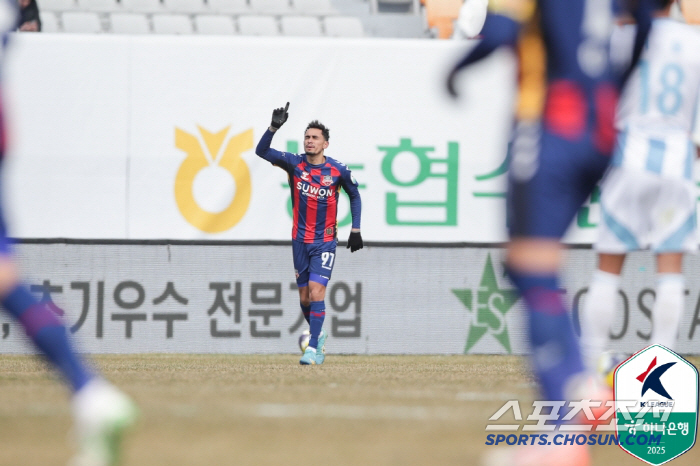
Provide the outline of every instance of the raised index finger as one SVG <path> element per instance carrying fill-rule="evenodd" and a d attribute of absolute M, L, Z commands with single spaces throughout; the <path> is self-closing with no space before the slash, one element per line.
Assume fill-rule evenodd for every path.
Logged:
<path fill-rule="evenodd" d="M 285 107 L 284 109 L 285 113 L 286 113 L 289 107 L 289 102 L 287 102 Z"/>

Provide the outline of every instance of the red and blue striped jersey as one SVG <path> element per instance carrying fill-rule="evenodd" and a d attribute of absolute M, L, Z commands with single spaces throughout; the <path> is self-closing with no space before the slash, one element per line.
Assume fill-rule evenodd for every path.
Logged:
<path fill-rule="evenodd" d="M 284 152 L 269 148 L 274 134 L 268 129 L 261 139 L 256 149 L 257 155 L 287 172 L 291 191 L 293 210 L 293 218 L 292 239 L 306 243 L 317 243 L 335 241 L 337 234 L 337 208 L 341 187 L 349 194 L 352 219 L 352 228 L 360 229 L 361 202 L 358 185 L 347 166 L 327 156 L 324 163 L 317 165 L 308 164 L 307 155 Z"/>

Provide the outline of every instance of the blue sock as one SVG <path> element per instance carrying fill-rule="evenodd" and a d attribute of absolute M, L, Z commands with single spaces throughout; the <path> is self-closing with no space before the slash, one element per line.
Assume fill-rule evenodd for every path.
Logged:
<path fill-rule="evenodd" d="M 317 348 L 318 343 L 318 339 L 320 335 L 325 317 L 325 301 L 312 301 L 310 304 L 310 332 L 311 336 L 309 342 L 309 347 Z"/>
<path fill-rule="evenodd" d="M 309 305 L 307 306 L 303 305 L 300 301 L 300 306 L 303 314 L 306 321 L 310 324 L 310 316 L 311 306 Z"/>
<path fill-rule="evenodd" d="M 537 275 L 509 269 L 508 272 L 511 280 L 524 299 L 528 314 L 528 334 L 532 350 L 531 360 L 534 371 L 540 383 L 542 393 L 547 400 L 567 400 L 564 390 L 571 377 L 582 372 L 584 368 L 577 339 L 563 301 L 556 275 Z"/>
<path fill-rule="evenodd" d="M 20 322 L 29 337 L 49 361 L 59 370 L 75 391 L 83 387 L 93 376 L 81 359 L 73 350 L 68 339 L 67 330 L 53 311 L 45 304 L 38 302 L 25 287 L 19 285 L 0 302 L 7 311 Z"/>

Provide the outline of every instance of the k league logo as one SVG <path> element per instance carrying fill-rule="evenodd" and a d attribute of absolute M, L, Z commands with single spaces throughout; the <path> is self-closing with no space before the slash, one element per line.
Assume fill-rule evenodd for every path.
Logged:
<path fill-rule="evenodd" d="M 661 345 L 652 345 L 640 351 L 618 366 L 614 375 L 615 400 L 618 405 L 626 404 L 630 407 L 628 412 L 616 412 L 616 430 L 620 440 L 619 446 L 628 453 L 643 461 L 656 466 L 666 463 L 690 450 L 694 446 L 697 430 L 698 408 L 698 371 L 692 364 L 671 350 Z"/>
<path fill-rule="evenodd" d="M 670 368 L 676 364 L 676 362 L 670 362 L 657 367 L 657 357 L 654 357 L 652 361 L 649 365 L 646 371 L 638 376 L 637 380 L 643 383 L 641 392 L 641 396 L 644 396 L 647 391 L 651 390 L 657 394 L 671 400 L 673 399 L 666 390 L 661 381 L 661 376 Z"/>

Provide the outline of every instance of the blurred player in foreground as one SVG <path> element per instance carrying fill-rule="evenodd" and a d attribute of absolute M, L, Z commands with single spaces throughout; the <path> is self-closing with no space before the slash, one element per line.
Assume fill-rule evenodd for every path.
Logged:
<path fill-rule="evenodd" d="M 75 422 L 75 432 L 79 450 L 71 465 L 76 466 L 106 466 L 116 464 L 122 431 L 134 422 L 137 415 L 137 409 L 127 397 L 103 379 L 81 359 L 72 347 L 67 329 L 49 305 L 37 301 L 20 281 L 16 264 L 13 258 L 4 220 L 0 209 L 0 304 L 24 329 L 27 335 L 37 348 L 62 375 L 72 391 L 72 411 Z M 0 29 L 3 35 L 3 44 L 7 43 L 7 33 L 17 27 L 18 15 L 16 0 L 0 0 Z M 4 126 L 0 114 L 0 164 L 5 153 Z"/>
<path fill-rule="evenodd" d="M 636 250 L 651 248 L 656 255 L 657 269 L 656 299 L 652 311 L 652 330 L 650 344 L 661 344 L 670 348 L 674 347 L 684 306 L 685 281 L 682 272 L 683 253 L 697 251 L 696 216 L 697 193 L 693 175 L 693 167 L 700 140 L 700 128 L 692 125 L 697 121 L 700 89 L 700 32 L 697 28 L 669 18 L 674 0 L 661 0 L 663 8 L 656 13 L 651 34 L 639 65 L 621 96 L 616 120 L 617 142 L 610 169 L 602 186 L 599 238 L 595 247 L 598 252 L 598 269 L 594 274 L 581 315 L 582 349 L 585 363 L 594 372 L 608 338 L 614 314 L 621 273 L 626 253 Z M 613 36 L 613 48 L 619 43 L 621 48 L 634 32 L 634 24 L 616 30 Z"/>
<path fill-rule="evenodd" d="M 528 334 L 531 350 L 531 364 L 539 383 L 543 399 L 548 401 L 592 399 L 604 401 L 591 385 L 583 364 L 578 344 L 562 295 L 558 275 L 562 257 L 561 239 L 575 215 L 607 168 L 615 139 L 613 121 L 619 87 L 629 72 L 622 77 L 615 77 L 609 59 L 609 42 L 614 16 L 611 0 L 491 0 L 480 43 L 455 65 L 447 80 L 447 91 L 456 96 L 455 77 L 461 69 L 482 59 L 502 45 L 518 51 L 520 89 L 514 134 L 511 146 L 507 208 L 510 241 L 507 250 L 507 269 L 509 276 L 521 295 L 527 308 Z M 579 445 L 547 446 L 534 445 L 493 451 L 486 459 L 487 464 L 512 466 L 531 465 L 585 466 L 591 463 L 587 447 Z M 640 26 L 634 45 L 634 54 L 638 59 L 650 22 L 644 0 L 633 9 Z M 568 410 L 561 410 L 557 425 Z"/>
<path fill-rule="evenodd" d="M 328 333 L 322 329 L 325 316 L 325 293 L 335 262 L 337 238 L 337 209 L 340 187 L 349 194 L 352 219 L 352 227 L 347 247 L 353 252 L 363 248 L 363 242 L 360 231 L 361 201 L 357 183 L 347 166 L 325 155 L 325 150 L 329 144 L 329 130 L 322 124 L 315 120 L 309 123 L 304 134 L 304 154 L 298 155 L 269 148 L 274 134 L 287 120 L 289 103 L 283 108 L 274 109 L 270 126 L 261 139 L 256 149 L 256 155 L 287 171 L 293 206 L 293 218 L 292 241 L 294 264 L 302 311 L 311 328 L 309 344 L 299 363 L 303 365 L 323 364 L 325 357 L 325 343 Z"/>

